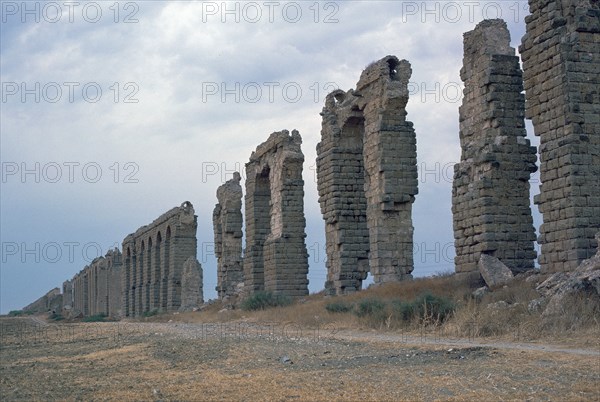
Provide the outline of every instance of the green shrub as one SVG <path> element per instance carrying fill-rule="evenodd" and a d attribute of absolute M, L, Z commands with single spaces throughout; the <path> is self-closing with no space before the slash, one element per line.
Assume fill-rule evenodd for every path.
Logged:
<path fill-rule="evenodd" d="M 286 306 L 291 304 L 293 300 L 289 297 L 284 295 L 276 295 L 270 292 L 259 291 L 255 293 L 251 296 L 244 300 L 241 305 L 241 308 L 248 311 L 261 310 L 271 307 Z"/>
<path fill-rule="evenodd" d="M 64 319 L 64 318 L 60 313 L 52 312 L 49 317 L 50 320 L 56 321 L 60 321 Z"/>
<path fill-rule="evenodd" d="M 103 312 L 99 314 L 87 317 L 86 317 L 81 321 L 86 322 L 105 322 L 106 320 L 106 316 Z"/>
<path fill-rule="evenodd" d="M 380 300 L 376 299 L 364 299 L 358 303 L 354 312 L 356 316 L 360 317 L 364 317 L 371 316 L 369 317 L 377 316 L 381 315 L 384 311 L 385 307 L 385 303 Z"/>
<path fill-rule="evenodd" d="M 443 322 L 452 315 L 456 308 L 455 304 L 451 299 L 444 297 L 432 295 L 431 293 L 427 292 L 417 297 L 411 304 L 410 306 L 404 306 L 403 315 L 403 319 L 407 320 L 408 319 L 416 318 L 422 321 L 432 321 L 439 323 Z"/>
<path fill-rule="evenodd" d="M 143 317 L 151 317 L 157 315 L 159 311 L 157 310 L 159 309 L 152 309 L 154 310 L 147 311 L 142 314 Z"/>
<path fill-rule="evenodd" d="M 414 307 L 412 302 L 406 302 L 398 300 L 393 300 L 390 307 L 392 316 L 397 320 L 407 322 L 413 318 L 414 314 Z"/>
<path fill-rule="evenodd" d="M 13 311 L 9 311 L 8 316 L 13 317 L 20 316 L 26 314 L 22 311 L 24 310 L 11 310 Z"/>
<path fill-rule="evenodd" d="M 333 302 L 326 304 L 325 308 L 328 312 L 335 313 L 344 313 L 349 312 L 354 308 L 354 304 L 348 303 L 341 301 L 335 301 L 337 302 Z"/>

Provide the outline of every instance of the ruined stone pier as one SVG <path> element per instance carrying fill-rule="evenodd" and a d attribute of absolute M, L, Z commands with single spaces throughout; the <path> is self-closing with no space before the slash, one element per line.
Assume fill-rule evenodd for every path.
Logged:
<path fill-rule="evenodd" d="M 541 246 L 540 267 L 543 272 L 572 271 L 584 260 L 593 256 L 598 246 L 594 236 L 600 226 L 600 3 L 596 0 L 529 0 L 530 15 L 526 17 L 526 33 L 519 48 L 523 62 L 526 97 L 526 117 L 532 119 L 535 135 L 540 136 L 540 194 L 534 198 L 543 217 L 538 240 Z"/>
<path fill-rule="evenodd" d="M 244 293 L 250 295 L 257 291 L 267 291 L 292 297 L 300 297 L 308 294 L 308 255 L 305 243 L 305 228 L 306 224 L 303 207 L 304 183 L 302 176 L 302 168 L 304 156 L 301 150 L 301 136 L 295 129 L 291 134 L 285 130 L 270 135 L 267 141 L 258 146 L 246 166 L 246 188 L 245 201 L 246 233 L 246 247 L 243 266 L 245 282 Z"/>
<path fill-rule="evenodd" d="M 243 219 L 241 210 L 243 193 L 240 183 L 241 178 L 239 172 L 235 172 L 233 178 L 218 188 L 217 193 L 218 204 L 214 207 L 213 216 L 214 239 L 215 245 L 215 254 L 217 258 L 217 290 L 219 299 L 225 299 L 237 295 L 244 281 L 242 258 L 242 231 Z"/>
<path fill-rule="evenodd" d="M 341 294 L 360 290 L 367 273 L 371 271 L 375 284 L 410 278 L 413 267 L 413 245 L 412 204 L 417 193 L 416 140 L 412 123 L 406 120 L 406 106 L 408 99 L 408 83 L 411 73 L 410 64 L 405 60 L 400 61 L 394 56 L 388 56 L 366 67 L 358 81 L 356 90 L 343 91 L 337 90 L 328 95 L 322 114 L 321 142 L 317 146 L 317 170 L 319 201 L 326 228 L 327 277 L 326 290 L 329 294 Z"/>
<path fill-rule="evenodd" d="M 534 248 L 535 234 L 530 206 L 529 183 L 530 174 L 536 171 L 536 152 L 527 139 L 524 118 L 525 101 L 522 92 L 522 75 L 519 65 L 519 60 L 510 44 L 509 32 L 504 20 L 483 20 L 474 30 L 464 34 L 464 56 L 461 77 L 465 85 L 463 102 L 459 109 L 461 156 L 461 162 L 455 165 L 452 198 L 453 222 L 456 254 L 455 261 L 455 272 L 476 271 L 478 262 L 482 253 L 496 257 L 515 273 L 533 268 L 536 255 Z"/>

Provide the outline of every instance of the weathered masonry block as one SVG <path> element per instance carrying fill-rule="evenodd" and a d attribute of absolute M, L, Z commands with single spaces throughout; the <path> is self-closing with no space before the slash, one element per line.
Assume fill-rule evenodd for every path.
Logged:
<path fill-rule="evenodd" d="M 242 230 L 243 220 L 241 211 L 243 194 L 240 182 L 241 178 L 239 172 L 235 172 L 233 178 L 218 188 L 217 193 L 218 204 L 214 207 L 213 216 L 214 239 L 215 245 L 215 254 L 217 258 L 217 290 L 219 299 L 225 299 L 237 295 L 244 282 L 242 259 Z"/>
<path fill-rule="evenodd" d="M 65 307 L 72 303 L 71 314 L 78 315 L 88 316 L 101 314 L 112 317 L 122 317 L 121 300 L 121 283 L 122 255 L 118 249 L 114 249 L 109 251 L 105 256 L 96 258 L 73 278 L 70 285 L 65 282 L 63 285 L 64 292 L 63 301 Z M 72 291 L 72 302 L 70 299 Z"/>
<path fill-rule="evenodd" d="M 297 130 L 293 130 L 291 134 L 286 130 L 270 134 L 267 141 L 258 146 L 246 166 L 246 193 L 245 197 L 246 235 L 246 247 L 243 266 L 245 283 L 244 294 L 250 294 L 262 290 L 294 297 L 308 295 L 308 255 L 305 243 L 305 229 L 306 223 L 303 210 L 304 182 L 302 178 L 302 168 L 304 156 L 301 150 L 301 137 Z"/>
<path fill-rule="evenodd" d="M 197 241 L 196 237 L 197 221 L 192 204 L 186 201 L 179 207 L 173 208 L 148 225 L 142 227 L 124 239 L 123 245 L 124 269 L 121 277 L 122 283 L 122 302 L 124 316 L 140 316 L 144 313 L 154 310 L 163 311 L 177 311 L 181 306 L 182 273 L 184 264 L 189 257 L 196 258 L 197 248 Z"/>
<path fill-rule="evenodd" d="M 505 21 L 496 19 L 480 22 L 474 30 L 464 34 L 464 56 L 461 78 L 465 84 L 463 102 L 459 109 L 461 156 L 461 162 L 455 165 L 452 198 L 452 206 L 456 254 L 455 261 L 455 272 L 476 271 L 481 253 L 495 256 L 515 273 L 534 268 L 536 253 L 534 248 L 535 234 L 530 206 L 529 185 L 530 174 L 536 171 L 536 152 L 527 139 L 524 118 L 525 103 L 519 59 L 510 45 L 510 36 Z"/>
<path fill-rule="evenodd" d="M 534 198 L 543 217 L 538 240 L 541 245 L 540 267 L 542 272 L 573 271 L 583 260 L 593 256 L 598 246 L 594 236 L 600 226 L 600 3 L 596 0 L 529 0 L 530 15 L 526 17 L 526 33 L 519 48 L 523 62 L 526 97 L 526 117 L 532 119 L 535 134 L 540 137 L 540 194 Z"/>
<path fill-rule="evenodd" d="M 406 120 L 406 105 L 408 101 L 408 82 L 412 72 L 409 61 L 388 56 L 366 67 L 358 81 L 356 90 L 343 91 L 337 90 L 328 95 L 322 113 L 321 141 L 317 146 L 317 171 L 319 200 L 326 227 L 327 278 L 326 291 L 331 294 L 341 294 L 360 290 L 367 273 L 371 271 L 375 284 L 410 278 L 413 267 L 413 243 L 412 204 L 417 193 L 416 138 L 412 123 Z"/>

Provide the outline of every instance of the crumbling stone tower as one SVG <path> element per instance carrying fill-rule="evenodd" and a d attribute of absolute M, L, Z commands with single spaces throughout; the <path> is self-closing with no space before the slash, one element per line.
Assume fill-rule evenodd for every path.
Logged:
<path fill-rule="evenodd" d="M 522 40 L 520 51 L 523 61 L 526 101 L 526 117 L 532 119 L 535 134 L 540 137 L 541 184 L 540 193 L 535 199 L 543 218 L 538 241 L 541 245 L 540 267 L 543 272 L 569 271 L 575 269 L 583 260 L 591 257 L 596 253 L 597 243 L 594 236 L 600 227 L 600 2 L 596 0 L 529 0 L 530 15 L 526 17 L 526 33 Z"/>
<path fill-rule="evenodd" d="M 246 166 L 246 193 L 245 197 L 246 235 L 246 247 L 243 266 L 245 282 L 244 293 L 249 294 L 262 290 L 294 297 L 299 297 L 308 294 L 308 255 L 305 243 L 305 228 L 306 224 L 303 210 L 304 182 L 302 178 L 302 167 L 304 156 L 301 150 L 301 136 L 295 129 L 291 134 L 286 130 L 270 134 L 267 141 L 258 146 Z"/>
<path fill-rule="evenodd" d="M 536 171 L 536 152 L 527 139 L 524 121 L 524 97 L 522 93 L 522 75 L 514 49 L 510 47 L 510 36 L 505 21 L 497 19 L 481 21 L 474 30 L 464 34 L 464 56 L 461 77 L 465 84 L 463 103 L 459 110 L 461 154 L 461 162 L 455 165 L 452 198 L 452 205 L 456 254 L 455 261 L 455 272 L 477 271 L 477 264 L 482 253 L 493 255 L 500 260 L 514 272 L 521 272 L 533 268 L 536 255 L 534 248 L 535 234 L 530 206 L 529 189 L 530 174 Z"/>
<path fill-rule="evenodd" d="M 412 72 L 409 61 L 387 56 L 365 68 L 354 90 L 345 91 L 337 90 L 328 95 L 322 114 L 321 142 L 317 146 L 317 170 L 319 201 L 326 226 L 327 280 L 325 287 L 329 294 L 341 294 L 360 290 L 369 270 L 373 275 L 375 284 L 410 278 L 413 267 L 413 247 L 412 204 L 417 193 L 416 138 L 412 123 L 406 120 L 406 105 L 408 101 L 408 82 Z"/>
<path fill-rule="evenodd" d="M 124 316 L 140 316 L 144 313 L 156 309 L 160 311 L 177 311 L 181 306 L 182 273 L 184 264 L 189 257 L 196 258 L 197 248 L 196 230 L 197 226 L 197 217 L 194 213 L 193 205 L 188 200 L 179 207 L 173 208 L 156 219 L 150 225 L 144 226 L 126 237 L 123 242 L 124 269 L 121 277 L 122 283 L 122 303 Z"/>
<path fill-rule="evenodd" d="M 236 295 L 239 289 L 239 285 L 244 283 L 242 260 L 242 226 L 243 222 L 241 209 L 243 192 L 240 183 L 241 178 L 239 173 L 235 172 L 233 178 L 218 188 L 217 193 L 218 203 L 213 210 L 213 221 L 215 248 L 215 254 L 217 258 L 217 290 L 219 299 L 224 299 Z"/>

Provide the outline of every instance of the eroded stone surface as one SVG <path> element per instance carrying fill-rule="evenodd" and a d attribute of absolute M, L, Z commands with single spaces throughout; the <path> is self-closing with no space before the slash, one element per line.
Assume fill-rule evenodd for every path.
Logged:
<path fill-rule="evenodd" d="M 258 146 L 246 166 L 246 193 L 245 197 L 246 235 L 246 247 L 243 264 L 245 284 L 244 293 L 249 294 L 262 290 L 294 297 L 299 297 L 308 294 L 308 255 L 305 243 L 305 230 L 306 222 L 304 216 L 302 166 L 305 159 L 301 149 L 302 140 L 298 131 L 293 130 L 291 134 L 287 130 L 271 133 L 267 141 Z"/>
<path fill-rule="evenodd" d="M 572 271 L 585 259 L 594 255 L 598 246 L 594 236 L 600 225 L 600 124 L 600 3 L 596 0 L 529 0 L 530 15 L 526 17 L 526 33 L 519 48 L 523 62 L 525 87 L 527 103 L 526 116 L 532 120 L 536 136 L 540 136 L 540 194 L 534 198 L 543 217 L 538 240 L 541 246 L 540 265 L 542 272 Z"/>
<path fill-rule="evenodd" d="M 218 188 L 217 193 L 218 203 L 213 210 L 213 221 L 215 248 L 215 254 L 217 258 L 217 290 L 219 299 L 226 299 L 237 295 L 240 290 L 240 284 L 244 283 L 242 256 L 242 230 L 243 220 L 241 211 L 243 194 L 240 182 L 241 178 L 239 173 L 235 172 L 233 178 Z"/>
<path fill-rule="evenodd" d="M 529 185 L 530 174 L 536 171 L 536 156 L 535 149 L 526 138 L 524 118 L 524 97 L 522 93 L 522 75 L 514 49 L 510 47 L 510 37 L 505 21 L 497 20 L 483 20 L 474 30 L 464 34 L 464 56 L 461 77 L 465 84 L 463 103 L 459 108 L 461 156 L 461 162 L 455 165 L 452 198 L 453 222 L 456 254 L 455 261 L 455 272 L 475 271 L 483 253 L 494 256 L 516 273 L 533 268 L 536 255 L 534 248 L 535 234 L 530 206 Z"/>
<path fill-rule="evenodd" d="M 400 61 L 394 56 L 388 56 L 367 67 L 362 73 L 355 90 L 344 91 L 338 90 L 328 95 L 322 113 L 321 141 L 317 146 L 317 171 L 319 200 L 326 227 L 327 279 L 325 287 L 329 294 L 341 294 L 359 290 L 369 270 L 373 275 L 374 283 L 380 283 L 410 278 L 413 267 L 413 249 L 412 204 L 417 193 L 416 139 L 412 123 L 405 120 L 408 97 L 408 83 L 411 73 L 410 64 L 405 60 Z"/>

